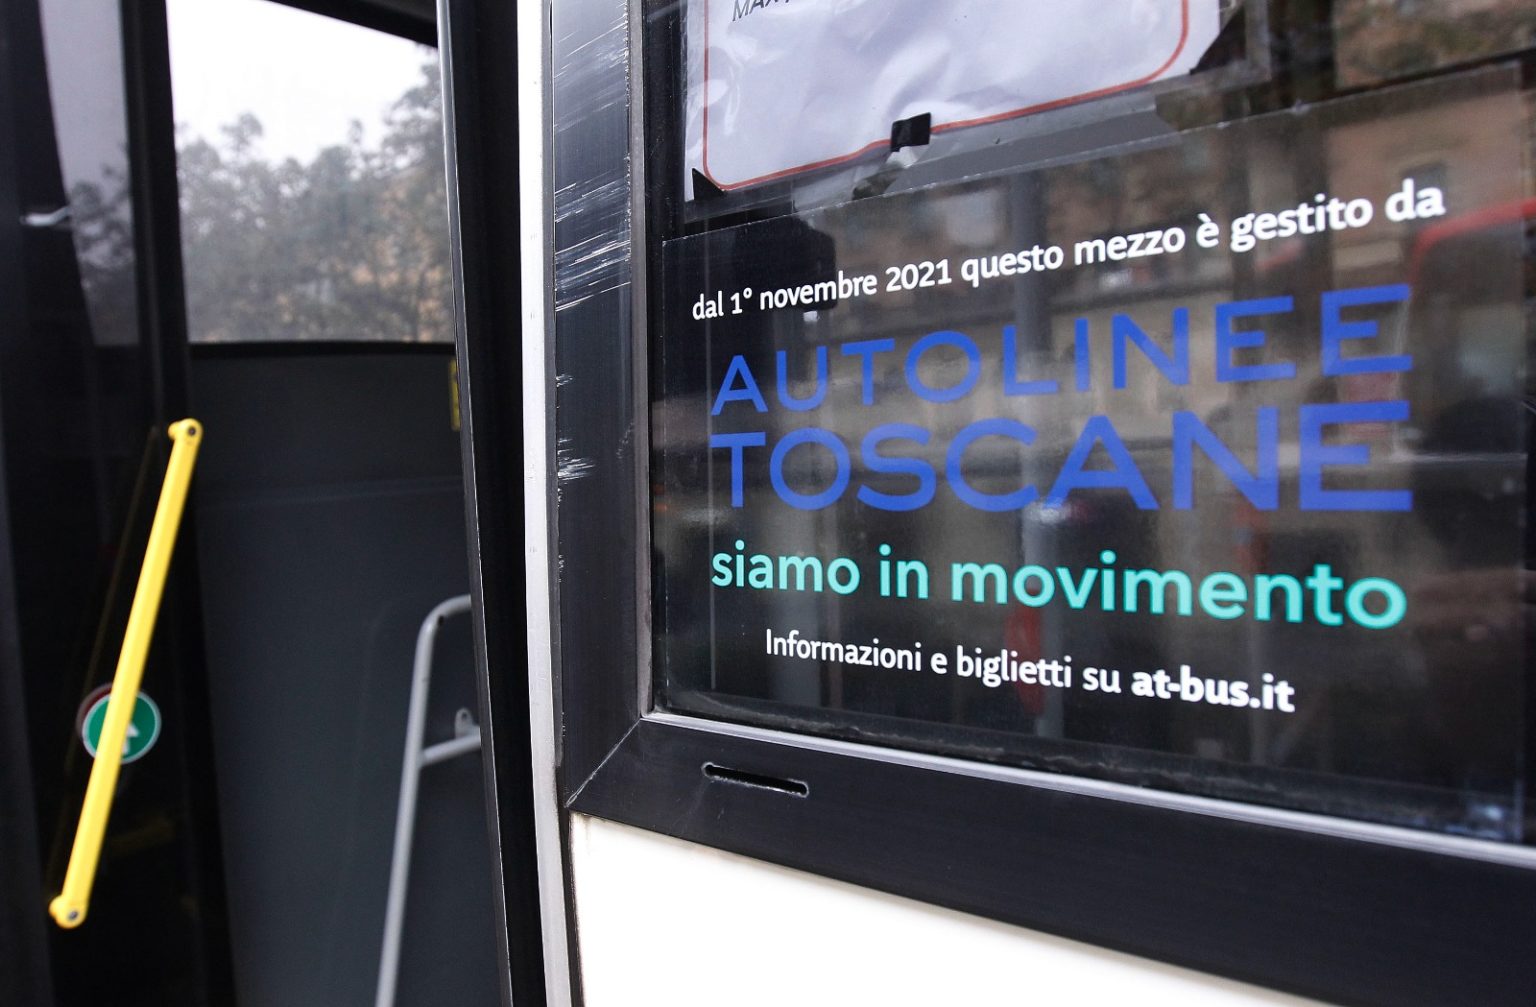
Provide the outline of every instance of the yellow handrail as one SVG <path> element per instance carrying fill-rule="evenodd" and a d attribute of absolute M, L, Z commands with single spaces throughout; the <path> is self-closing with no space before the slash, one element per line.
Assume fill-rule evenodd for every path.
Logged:
<path fill-rule="evenodd" d="M 121 765 L 122 753 L 134 707 L 201 438 L 201 425 L 191 418 L 170 425 L 168 432 L 173 445 L 127 624 L 101 733 L 89 779 L 62 892 L 49 903 L 49 912 L 60 927 L 73 928 L 84 922 Z"/>

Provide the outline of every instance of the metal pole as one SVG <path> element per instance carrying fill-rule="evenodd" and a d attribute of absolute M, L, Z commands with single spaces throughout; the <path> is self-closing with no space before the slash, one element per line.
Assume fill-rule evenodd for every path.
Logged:
<path fill-rule="evenodd" d="M 390 878 L 375 1007 L 394 1007 L 401 942 L 420 774 L 422 767 L 479 748 L 479 732 L 433 746 L 430 760 L 424 758 L 423 743 L 433 655 L 437 633 L 443 621 L 452 616 L 470 612 L 471 596 L 465 595 L 447 600 L 434 608 L 422 623 L 416 645 Z"/>

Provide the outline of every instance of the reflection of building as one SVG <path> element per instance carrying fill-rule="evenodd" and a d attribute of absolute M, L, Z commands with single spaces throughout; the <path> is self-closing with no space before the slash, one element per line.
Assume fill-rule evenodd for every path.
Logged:
<path fill-rule="evenodd" d="M 1391 489 L 1428 486 L 1419 439 L 1444 410 L 1474 397 L 1516 394 L 1523 355 L 1518 247 L 1509 241 L 1491 256 L 1457 255 L 1452 273 L 1424 268 L 1421 240 L 1434 226 L 1521 198 L 1526 110 L 1514 89 L 1501 90 L 1493 75 L 1385 92 L 1182 137 L 1032 173 L 982 178 L 914 195 L 817 211 L 809 221 L 836 242 L 836 268 L 857 275 L 916 260 L 948 261 L 951 284 L 854 300 L 814 313 L 779 312 L 761 322 L 790 362 L 790 393 L 803 401 L 817 392 L 816 347 L 828 347 L 832 387 L 814 414 L 768 409 L 767 443 L 810 423 L 838 433 L 850 447 L 856 487 L 872 475 L 858 453 L 859 437 L 880 424 L 914 424 L 932 432 L 931 442 L 894 451 L 944 472 L 948 443 L 967 423 L 1002 415 L 1028 424 L 1039 435 L 1028 447 L 998 436 L 975 443 L 964 455 L 967 479 L 986 492 L 1005 493 L 1027 481 L 1045 491 L 1090 418 L 1109 417 L 1160 504 L 1144 511 L 1120 490 L 1085 491 L 1057 510 L 1033 504 L 1007 516 L 978 514 L 941 487 L 931 505 L 894 517 L 848 502 L 813 513 L 785 515 L 782 507 L 745 508 L 738 530 L 756 550 L 831 553 L 854 534 L 868 547 L 889 542 L 932 565 L 936 597 L 946 598 L 948 564 L 958 560 L 1085 568 L 1111 550 L 1121 567 L 1305 574 L 1320 562 L 1347 578 L 1384 577 L 1411 590 L 1462 555 L 1424 527 L 1425 514 L 1300 511 L 1298 415 L 1308 405 L 1406 399 L 1414 403 L 1409 423 L 1339 426 L 1328 443 L 1367 446 L 1370 468 L 1333 467 L 1330 485 Z M 1038 657 L 1086 650 L 1133 667 L 1244 665 L 1254 674 L 1303 675 L 1312 717 L 1328 719 L 1377 689 L 1420 689 L 1435 673 L 1408 635 L 1291 633 L 1283 624 L 1064 611 L 946 609 L 941 631 L 973 645 L 1037 648 Z M 1218 730 L 1196 710 L 1135 722 L 1124 707 L 1097 721 L 1089 700 L 1051 696 L 1039 710 L 1005 692 L 962 693 L 886 713 L 998 725 L 1042 735 L 1093 740 L 1109 729 L 1120 743 L 1338 770 L 1323 747 L 1298 752 L 1265 731 L 1262 716 L 1228 718 Z M 1281 506 L 1256 508 L 1205 458 L 1197 463 L 1196 507 L 1182 512 L 1171 506 L 1171 417 L 1190 412 L 1254 467 L 1259 409 L 1278 411 Z M 1414 296 L 1350 315 L 1376 323 L 1376 336 L 1347 350 L 1356 355 L 1413 353 L 1415 370 L 1330 377 L 1320 363 L 1320 298 L 1329 291 L 1410 283 Z M 975 390 L 951 402 L 927 402 L 909 392 L 901 358 L 918 338 L 941 329 L 963 332 L 981 348 L 984 372 Z M 1357 227 L 1230 248 L 1236 220 L 1312 202 L 1318 195 L 1370 201 L 1373 219 Z M 1218 304 L 1287 297 L 1291 307 L 1243 317 L 1237 329 L 1264 332 L 1262 343 L 1235 351 L 1244 366 L 1291 365 L 1294 378 L 1224 383 L 1213 379 Z M 1109 343 L 1112 317 L 1128 317 L 1157 345 L 1169 350 L 1178 313 L 1188 312 L 1190 381 L 1174 382 L 1137 349 L 1129 350 L 1125 386 L 1117 389 Z M 753 600 L 783 626 L 830 619 L 826 632 L 879 635 L 912 632 L 834 599 L 774 595 Z M 961 279 L 962 262 L 1046 243 L 1067 249 L 1067 265 L 1058 271 L 972 285 Z M 1182 228 L 1187 242 L 1178 253 L 1080 265 L 1072 261 L 1078 241 Z M 1429 221 L 1389 221 L 1385 203 L 1409 182 L 1444 192 L 1446 214 Z M 1007 395 L 1001 386 L 1002 332 L 1009 325 L 1019 332 L 1018 377 L 1057 382 L 1056 394 Z M 838 344 L 891 339 L 895 348 L 874 365 L 874 404 L 861 401 L 859 371 Z M 965 379 L 965 359 L 936 352 L 922 364 L 929 384 L 947 388 Z M 791 454 L 787 477 L 819 488 L 830 478 L 826 456 Z M 1501 460 L 1437 468 L 1443 482 L 1510 476 Z M 1075 388 L 1079 322 L 1091 332 L 1091 389 Z M 789 667 L 767 692 L 790 702 L 810 680 Z M 828 703 L 857 709 L 867 702 L 830 671 Z M 1221 228 L 1221 246 L 1206 250 L 1193 240 L 1204 213 Z M 1353 728 L 1342 721 L 1308 725 L 1313 738 Z M 1519 545 L 1501 530 L 1496 546 L 1514 563 Z M 762 357 L 764 393 L 773 397 L 771 357 Z"/>
<path fill-rule="evenodd" d="M 1536 36 L 1536 13 L 1525 0 L 1335 0 L 1334 17 L 1339 83 L 1343 86 L 1356 86 L 1381 82 L 1503 52 L 1513 52 L 1528 46 Z"/>

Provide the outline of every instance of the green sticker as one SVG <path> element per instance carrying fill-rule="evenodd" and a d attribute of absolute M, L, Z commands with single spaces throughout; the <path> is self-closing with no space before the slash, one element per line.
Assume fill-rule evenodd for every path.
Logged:
<path fill-rule="evenodd" d="M 123 749 L 122 763 L 129 763 L 137 760 L 152 748 L 160 735 L 162 719 L 158 706 L 146 695 L 140 692 L 136 699 Z M 94 758 L 103 728 L 110 696 L 103 695 L 89 706 L 82 723 L 81 733 L 83 742 L 89 754 Z"/>

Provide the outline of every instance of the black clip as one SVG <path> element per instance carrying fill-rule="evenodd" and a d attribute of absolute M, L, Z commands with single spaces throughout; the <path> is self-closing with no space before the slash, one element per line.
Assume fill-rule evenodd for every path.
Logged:
<path fill-rule="evenodd" d="M 692 171 L 693 194 L 695 199 L 701 201 L 717 199 L 726 196 L 725 191 L 695 167 Z"/>
<path fill-rule="evenodd" d="M 930 143 L 932 130 L 932 117 L 930 113 L 922 114 L 893 122 L 891 130 L 891 151 L 896 152 L 906 147 L 925 146 Z"/>

